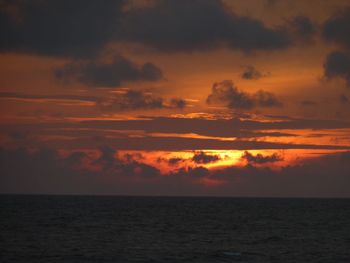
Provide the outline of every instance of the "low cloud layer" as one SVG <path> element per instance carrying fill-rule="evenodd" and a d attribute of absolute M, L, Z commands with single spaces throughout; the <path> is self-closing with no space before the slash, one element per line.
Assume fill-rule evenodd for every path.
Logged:
<path fill-rule="evenodd" d="M 65 157 L 60 156 L 57 152 L 46 149 L 42 149 L 35 152 L 31 152 L 24 149 L 10 150 L 0 149 L 0 162 L 2 169 L 0 176 L 0 193 L 42 193 L 97 194 L 101 193 L 108 194 L 147 194 L 160 195 L 164 194 L 177 195 L 196 195 L 200 194 L 226 196 L 274 196 L 278 197 L 303 196 L 317 196 L 350 197 L 350 192 L 348 186 L 350 182 L 350 172 L 348 164 L 350 156 L 349 152 L 333 154 L 313 158 L 299 165 L 283 167 L 277 171 L 266 168 L 254 167 L 255 164 L 241 167 L 233 166 L 211 171 L 202 167 L 195 167 L 181 168 L 174 172 L 163 174 L 157 169 L 141 162 L 120 157 L 114 149 L 104 146 L 100 151 L 99 157 L 92 158 L 81 152 L 77 152 Z M 83 164 L 87 162 L 96 167 L 92 170 Z"/>

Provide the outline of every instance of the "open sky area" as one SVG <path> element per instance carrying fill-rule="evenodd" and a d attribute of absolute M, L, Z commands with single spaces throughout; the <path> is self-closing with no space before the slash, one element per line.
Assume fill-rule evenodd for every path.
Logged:
<path fill-rule="evenodd" d="M 95 0 L 0 0 L 0 193 L 144 195 L 291 197 L 350 197 L 350 1 L 346 0 L 279 0 L 216 1 L 212 0 Z"/>

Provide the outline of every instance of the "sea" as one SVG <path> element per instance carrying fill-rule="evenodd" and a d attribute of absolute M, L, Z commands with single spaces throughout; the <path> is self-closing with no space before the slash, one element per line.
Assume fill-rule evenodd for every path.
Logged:
<path fill-rule="evenodd" d="M 315 262 L 350 263 L 350 199 L 320 199 L 236 198 L 188 197 L 72 196 L 34 195 L 0 195 L 0 262 L 140 262 L 295 262 Z"/>

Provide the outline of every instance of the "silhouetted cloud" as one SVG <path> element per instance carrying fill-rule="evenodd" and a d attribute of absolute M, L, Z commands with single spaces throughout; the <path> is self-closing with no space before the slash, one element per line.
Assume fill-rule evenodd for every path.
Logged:
<path fill-rule="evenodd" d="M 176 165 L 180 163 L 185 161 L 183 158 L 175 157 L 171 158 L 170 157 L 167 161 L 169 165 Z"/>
<path fill-rule="evenodd" d="M 325 40 L 336 43 L 336 44 L 347 49 L 350 49 L 350 7 L 348 7 L 341 10 L 340 10 L 333 15 L 328 19 L 326 21 L 323 25 L 322 30 L 322 34 Z"/>
<path fill-rule="evenodd" d="M 120 158 L 117 151 L 111 146 L 104 145 L 99 148 L 100 156 L 96 159 L 92 161 L 92 165 L 99 165 L 104 173 L 108 173 L 114 176 L 121 176 L 125 177 L 132 176 L 136 176 L 149 177 L 158 176 L 160 172 L 157 168 L 138 161 L 141 159 L 139 155 L 129 155 L 124 159 Z"/>
<path fill-rule="evenodd" d="M 156 81 L 162 79 L 163 77 L 162 71 L 157 67 L 151 63 L 146 63 L 140 66 L 122 56 L 115 56 L 111 63 L 88 61 L 76 61 L 65 65 L 64 67 L 55 69 L 54 72 L 56 78 L 65 82 L 69 82 L 71 80 L 76 80 L 88 86 L 95 87 L 117 87 L 126 81 Z"/>
<path fill-rule="evenodd" d="M 138 109 L 155 109 L 164 107 L 163 99 L 161 97 L 157 97 L 150 94 L 147 94 L 142 91 L 130 90 L 123 94 L 119 94 L 110 100 L 102 101 L 101 106 L 113 110 L 117 110 Z"/>
<path fill-rule="evenodd" d="M 191 167 L 181 168 L 174 172 L 170 172 L 170 174 L 168 174 L 172 177 L 185 178 L 189 178 L 189 183 L 191 183 L 191 180 L 195 179 L 199 179 L 207 177 L 210 173 L 209 169 L 206 168 L 201 166 Z"/>
<path fill-rule="evenodd" d="M 347 52 L 335 51 L 327 55 L 327 57 L 324 66 L 324 73 L 325 77 L 329 79 L 336 78 L 336 77 L 343 78 L 346 82 L 347 87 L 350 87 L 350 54 Z"/>
<path fill-rule="evenodd" d="M 94 163 L 102 166 L 104 170 L 110 169 L 121 162 L 118 161 L 120 160 L 116 158 L 116 151 L 111 147 L 106 145 L 99 147 L 100 155 L 100 156 Z"/>
<path fill-rule="evenodd" d="M 78 151 L 71 153 L 69 156 L 64 159 L 64 162 L 67 166 L 72 167 L 79 165 L 82 165 L 85 158 L 88 158 L 87 154 L 85 152 Z"/>
<path fill-rule="evenodd" d="M 0 8 L 0 34 L 2 37 L 0 45 L 1 52 L 16 52 L 31 53 L 52 56 L 83 57 L 89 57 L 96 56 L 98 53 L 107 43 L 116 38 L 116 34 L 118 23 L 125 1 L 121 0 L 107 0 L 102 4 L 98 1 L 93 0 L 91 1 L 78 0 L 74 1 L 66 0 L 57 0 L 43 1 L 39 0 L 25 1 L 16 0 L 12 1 L 2 1 Z"/>
<path fill-rule="evenodd" d="M 342 78 L 346 81 L 347 86 L 350 87 L 350 7 L 346 7 L 338 11 L 325 21 L 322 27 L 322 35 L 325 40 L 336 44 L 345 50 L 335 51 L 329 53 L 324 64 L 324 73 L 325 77 L 329 79 L 337 77 Z"/>
<path fill-rule="evenodd" d="M 0 32 L 2 39 L 0 46 L 0 52 L 20 52 L 51 56 L 82 58 L 88 58 L 97 57 L 108 44 L 115 42 L 133 42 L 151 47 L 166 52 L 207 50 L 224 47 L 250 52 L 261 50 L 275 50 L 287 48 L 295 42 L 294 33 L 303 37 L 312 33 L 312 26 L 308 19 L 303 17 L 298 17 L 291 21 L 294 29 L 290 32 L 289 26 L 284 25 L 273 27 L 269 27 L 260 20 L 248 16 L 235 14 L 222 0 L 190 0 L 186 1 L 166 0 L 155 0 L 146 5 L 124 5 L 129 1 L 119 0 L 106 0 L 102 6 L 99 1 L 94 0 L 86 1 L 78 0 L 73 2 L 68 0 L 61 0 L 43 1 L 39 0 L 27 1 L 14 0 L 2 3 L 0 10 L 0 17 L 1 25 Z"/>
<path fill-rule="evenodd" d="M 282 107 L 283 105 L 283 104 L 273 93 L 264 91 L 262 90 L 260 90 L 254 94 L 253 95 L 253 99 L 254 99 L 257 106 L 264 107 Z"/>
<path fill-rule="evenodd" d="M 181 109 L 186 107 L 187 103 L 184 99 L 178 98 L 174 98 L 170 100 L 170 106 L 174 108 L 178 108 Z"/>
<path fill-rule="evenodd" d="M 284 160 L 282 159 L 284 158 L 276 153 L 274 153 L 271 155 L 265 156 L 259 153 L 256 155 L 254 155 L 247 151 L 245 151 L 241 158 L 246 160 L 248 163 L 253 164 L 260 164 L 271 163 L 280 161 Z"/>
<path fill-rule="evenodd" d="M 237 167 L 233 166 L 220 170 L 216 170 L 210 177 L 216 179 L 227 180 L 227 186 L 226 190 L 236 191 L 236 193 L 246 193 L 243 195 L 259 196 L 263 195 L 268 196 L 347 196 L 350 194 L 349 190 L 341 184 L 350 184 L 350 167 L 346 164 L 350 161 L 350 156 L 349 152 L 330 154 L 324 156 L 311 158 L 301 163 L 294 165 L 290 165 L 283 167 L 279 170 L 275 171 L 269 168 L 260 168 L 249 165 L 245 167 Z"/>
<path fill-rule="evenodd" d="M 158 50 L 171 52 L 174 51 L 190 51 L 211 49 L 219 47 L 223 45 L 233 49 L 238 49 L 248 52 L 258 50 L 272 50 L 285 48 L 289 46 L 291 42 L 287 32 L 281 28 L 270 28 L 266 26 L 259 20 L 245 16 L 239 16 L 229 10 L 222 1 L 202 0 L 193 0 L 183 1 L 169 0 L 165 1 L 157 0 L 150 5 L 145 7 L 132 9 L 123 16 L 123 25 L 121 31 L 124 38 L 128 40 L 154 47 Z"/>
<path fill-rule="evenodd" d="M 219 161 L 220 160 L 220 156 L 218 155 L 214 155 L 206 154 L 205 152 L 201 151 L 196 153 L 195 153 L 192 158 L 192 161 L 198 164 L 206 164 Z"/>
<path fill-rule="evenodd" d="M 282 104 L 273 93 L 268 92 L 261 90 L 253 94 L 238 90 L 238 88 L 234 85 L 232 81 L 227 80 L 218 83 L 214 83 L 211 94 L 207 98 L 207 104 L 222 104 L 229 108 L 234 109 L 251 109 L 255 107 L 278 107 L 282 106 Z"/>
<path fill-rule="evenodd" d="M 105 110 L 116 111 L 130 110 L 147 109 L 155 109 L 174 108 L 181 109 L 185 107 L 185 103 L 182 103 L 182 99 L 171 100 L 169 105 L 165 102 L 163 98 L 143 91 L 133 90 L 129 90 L 124 93 L 118 94 L 109 98 L 102 99 L 96 103 L 101 108 Z"/>
<path fill-rule="evenodd" d="M 241 76 L 243 79 L 250 80 L 255 80 L 259 79 L 264 76 L 264 75 L 253 66 L 251 65 L 247 65 L 245 68 L 245 69 Z"/>

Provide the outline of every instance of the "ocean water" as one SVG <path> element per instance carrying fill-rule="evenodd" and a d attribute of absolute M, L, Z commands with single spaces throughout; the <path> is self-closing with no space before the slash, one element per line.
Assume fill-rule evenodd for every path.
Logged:
<path fill-rule="evenodd" d="M 228 198 L 160 197 L 33 196 L 2 195 L 0 199 L 0 262 L 205 262 L 350 262 L 350 199 L 278 199 Z"/>

